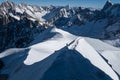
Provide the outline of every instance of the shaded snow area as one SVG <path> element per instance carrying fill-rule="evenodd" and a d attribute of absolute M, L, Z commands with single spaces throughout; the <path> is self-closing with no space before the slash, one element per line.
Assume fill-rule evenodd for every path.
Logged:
<path fill-rule="evenodd" d="M 67 27 L 65 28 L 66 27 L 62 28 L 66 31 L 70 32 L 72 34 L 76 35 L 89 37 L 98 38 L 102 38 L 103 36 L 104 29 L 106 25 L 107 22 L 109 22 L 105 19 L 100 19 L 102 20 L 99 20 L 95 22 L 96 21 L 87 22 L 84 24 L 80 26 L 76 25 L 74 25 L 68 28 Z"/>
<path fill-rule="evenodd" d="M 120 48 L 120 38 L 112 40 L 105 40 L 103 41 L 109 44 L 117 47 Z"/>
<path fill-rule="evenodd" d="M 120 24 L 119 23 L 115 23 L 114 25 L 108 27 L 107 30 L 109 32 L 114 32 L 118 30 L 120 30 Z"/>
<path fill-rule="evenodd" d="M 42 60 L 43 59 L 47 57 L 53 53 L 54 53 L 55 50 L 59 50 L 60 49 L 69 43 L 76 38 L 76 37 L 72 35 L 67 32 L 65 32 L 59 29 L 54 28 L 51 32 L 51 33 L 55 33 L 55 35 L 50 39 L 44 42 L 40 43 L 37 44 L 30 47 L 31 49 L 29 52 L 29 54 L 24 62 L 26 65 L 31 65 L 37 62 Z M 37 55 L 34 55 L 35 54 Z M 42 54 L 44 55 L 41 55 Z"/>
<path fill-rule="evenodd" d="M 36 37 L 34 41 L 30 44 L 31 46 L 26 48 L 18 49 L 10 49 L 0 54 L 0 58 L 4 61 L 5 65 L 6 66 L 2 69 L 1 74 L 9 74 L 9 76 L 8 80 L 119 80 L 120 70 L 120 63 L 119 61 L 120 57 L 119 52 L 120 54 L 120 49 L 105 43 L 98 39 L 96 39 L 85 37 L 76 36 L 66 31 L 56 28 L 49 28 L 41 34 Z"/>

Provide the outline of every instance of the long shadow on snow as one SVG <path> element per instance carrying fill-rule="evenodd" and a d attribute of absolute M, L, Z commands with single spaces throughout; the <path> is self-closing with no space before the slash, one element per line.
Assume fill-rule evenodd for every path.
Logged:
<path fill-rule="evenodd" d="M 58 51 L 57 51 L 43 60 L 36 63 L 32 65 L 25 65 L 25 63 L 23 68 L 22 68 L 18 71 L 14 73 L 10 80 L 15 80 L 17 77 L 17 80 L 29 80 L 27 79 L 32 80 L 112 80 L 114 79 L 110 79 L 112 78 L 106 74 L 105 73 L 105 72 L 101 70 L 92 64 L 89 60 L 85 58 L 78 52 L 74 50 L 70 50 L 66 47 L 64 47 L 64 48 Z M 28 75 L 29 73 L 29 77 Z"/>
<path fill-rule="evenodd" d="M 55 53 L 53 54 L 58 54 L 58 55 L 52 64 L 49 68 L 44 74 L 44 75 L 41 80 L 113 80 L 110 77 L 101 70 L 94 66 L 89 60 L 85 58 L 78 52 L 74 50 L 70 50 L 66 47 Z"/>
<path fill-rule="evenodd" d="M 47 40 L 52 38 L 53 37 L 57 34 L 59 33 L 55 32 L 51 32 L 51 30 L 54 28 L 51 27 L 49 28 L 45 31 L 36 37 L 34 41 L 30 44 L 30 46 L 38 43 L 47 41 Z"/>
<path fill-rule="evenodd" d="M 62 48 L 61 50 L 57 51 L 43 60 L 31 65 L 26 65 L 23 63 L 24 59 L 28 56 L 27 55 L 23 58 L 20 60 L 19 61 L 20 64 L 17 64 L 18 67 L 12 72 L 12 75 L 9 80 L 114 80 L 106 74 L 101 70 L 93 65 L 89 60 L 83 57 L 80 53 L 75 50 L 70 50 L 66 47 Z M 19 60 L 18 59 L 14 60 L 15 61 Z M 13 67 L 12 69 L 14 69 Z"/>

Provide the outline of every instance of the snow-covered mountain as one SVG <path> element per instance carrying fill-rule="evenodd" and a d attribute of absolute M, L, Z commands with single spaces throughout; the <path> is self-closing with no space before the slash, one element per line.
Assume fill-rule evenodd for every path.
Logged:
<path fill-rule="evenodd" d="M 73 33 L 76 35 L 91 37 L 102 39 L 105 39 L 104 41 L 118 47 L 120 46 L 119 41 L 120 31 L 119 24 L 119 8 L 120 10 L 119 4 L 113 4 L 109 1 L 108 0 L 103 8 L 104 9 L 99 10 L 91 8 L 77 7 L 70 7 L 70 5 L 64 6 L 53 6 L 47 7 L 43 6 L 41 7 L 34 5 L 29 5 L 24 3 L 18 4 L 14 4 L 16 3 L 9 1 L 5 1 L 7 2 L 3 2 L 0 6 L 0 35 L 0 52 L 1 52 L 9 48 L 20 47 L 24 47 L 28 46 L 29 43 L 34 40 L 34 35 L 38 34 L 43 31 L 48 27 L 51 26 L 55 26 L 64 29 L 68 28 L 70 29 L 66 29 L 71 33 Z M 69 30 L 72 29 L 74 28 L 77 30 L 71 30 L 73 31 Z M 110 38 L 113 41 L 109 41 Z M 79 27 L 74 27 L 74 26 L 78 26 Z M 30 40 L 26 40 L 26 38 L 28 39 Z M 107 39 L 108 39 L 107 41 L 106 40 Z"/>
<path fill-rule="evenodd" d="M 120 20 L 119 22 L 120 14 L 119 10 L 120 8 L 120 4 L 113 4 L 108 0 L 101 10 L 91 8 L 77 7 L 71 7 L 70 5 L 64 6 L 54 6 L 52 5 L 48 7 L 44 6 L 29 5 L 24 3 L 19 4 L 9 1 L 3 2 L 0 6 L 0 70 L 0 80 L 120 80 L 120 61 L 119 63 L 120 55 Z"/>
<path fill-rule="evenodd" d="M 119 80 L 119 74 L 120 74 L 118 65 L 119 66 L 120 65 L 119 61 L 119 57 L 120 49 L 116 48 L 105 43 L 97 39 L 94 39 L 85 37 L 81 37 L 73 35 L 67 32 L 56 28 L 52 28 L 44 32 L 38 36 L 35 41 L 32 42 L 33 45 L 27 48 L 17 49 L 10 49 L 0 54 L 1 59 L 4 61 L 5 67 L 2 69 L 1 74 L 9 74 L 9 80 L 35 80 L 49 80 L 47 79 L 59 80 L 63 79 L 64 80 L 88 80 L 89 77 L 89 80 L 110 80 L 114 79 L 115 80 Z M 35 43 L 39 41 L 39 43 L 35 44 Z M 113 62 L 116 61 L 116 63 Z M 110 52 L 111 54 L 108 53 Z M 49 33 L 49 37 L 48 35 Z"/>

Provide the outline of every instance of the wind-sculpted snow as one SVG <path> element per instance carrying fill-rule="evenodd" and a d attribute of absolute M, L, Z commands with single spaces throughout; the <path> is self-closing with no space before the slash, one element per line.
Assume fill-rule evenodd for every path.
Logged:
<path fill-rule="evenodd" d="M 119 69 L 120 65 L 119 59 L 120 57 L 120 48 L 118 51 L 114 50 L 116 51 L 108 50 L 104 51 L 100 54 L 108 60 L 108 62 L 114 70 L 115 71 L 120 75 L 120 67 Z"/>
<path fill-rule="evenodd" d="M 87 79 L 92 80 L 112 80 L 112 78 L 105 73 L 103 73 L 105 72 L 101 70 L 95 66 L 86 58 L 79 52 L 73 49 L 72 50 L 67 48 L 68 47 L 65 47 L 61 49 L 62 50 L 57 51 L 52 55 L 50 57 L 56 54 L 58 55 L 47 71 L 45 72 L 41 80 L 46 80 L 50 79 L 55 80 L 89 80 Z"/>
<path fill-rule="evenodd" d="M 73 34 L 77 35 L 90 37 L 94 38 L 105 39 L 112 39 L 115 43 L 119 43 L 116 41 L 116 37 L 118 40 L 120 36 L 120 32 L 119 23 L 120 23 L 119 19 L 120 11 L 119 13 L 120 5 L 118 4 L 113 4 L 110 2 L 108 0 L 103 8 L 104 9 L 99 10 L 91 8 L 78 7 L 64 6 L 48 6 L 50 7 L 45 6 L 41 6 L 31 5 L 23 3 L 19 4 L 15 4 L 15 3 L 10 1 L 6 1 L 2 3 L 1 2 L 0 9 L 0 34 L 3 34 L 1 35 L 0 36 L 0 52 L 10 48 L 21 48 L 28 47 L 34 39 L 36 34 L 38 33 L 38 34 L 45 30 L 46 30 L 46 28 L 55 26 L 64 30 L 66 30 Z M 112 44 L 115 46 L 119 47 L 120 45 L 116 44 Z M 17 33 L 16 35 L 16 31 L 18 31 Z M 27 41 L 26 39 L 27 37 Z"/>
<path fill-rule="evenodd" d="M 89 43 L 90 42 L 87 42 L 86 38 L 81 38 L 77 40 L 74 44 L 78 43 L 77 44 L 75 47 L 75 51 L 76 50 L 79 52 L 86 58 L 90 61 L 91 61 L 92 64 L 96 66 L 100 69 L 104 71 L 106 73 L 110 75 L 111 75 L 112 78 L 116 80 L 120 80 L 119 79 L 115 74 L 111 67 L 109 66 L 108 65 L 104 60 L 95 49 L 95 48 L 92 47 Z M 96 41 L 92 40 L 95 42 L 98 42 Z M 99 42 L 98 45 L 99 47 Z M 95 45 L 97 45 L 96 43 Z M 108 70 L 109 69 L 111 70 Z"/>
<path fill-rule="evenodd" d="M 54 51 L 61 49 L 63 47 L 68 44 L 76 38 L 76 36 L 73 36 L 73 35 L 56 28 L 55 28 L 53 29 L 52 30 L 50 34 L 49 32 L 49 35 L 53 33 L 56 33 L 53 37 L 46 41 L 41 43 L 39 43 L 30 47 L 31 49 L 28 54 L 29 54 L 25 61 L 23 62 L 27 65 L 31 65 L 42 60 L 43 59 L 47 57 L 53 53 L 54 53 Z M 41 55 L 42 54 L 44 55 Z"/>
<path fill-rule="evenodd" d="M 96 51 L 106 59 L 108 64 L 112 66 L 111 67 L 120 75 L 120 68 L 118 68 L 120 65 L 119 59 L 120 57 L 120 48 L 117 48 L 112 46 L 97 39 L 85 38 L 85 39 Z"/>
<path fill-rule="evenodd" d="M 97 39 L 94 39 L 85 37 L 81 37 L 73 35 L 65 31 L 55 28 L 54 28 L 47 31 L 42 34 L 38 35 L 38 39 L 37 37 L 36 40 L 33 41 L 33 45 L 28 48 L 18 49 L 13 50 L 11 49 L 5 52 L 0 54 L 1 58 L 4 62 L 5 63 L 5 67 L 3 68 L 1 73 L 4 74 L 9 74 L 9 80 L 46 80 L 50 79 L 55 80 L 75 80 L 73 79 L 80 80 L 88 80 L 88 78 L 91 80 L 119 80 L 119 78 L 116 72 L 119 74 L 119 67 L 119 62 L 115 64 L 113 62 L 118 60 L 119 59 L 119 55 L 115 60 L 113 56 L 117 55 L 115 54 L 105 56 L 103 56 L 109 53 L 105 52 L 104 52 L 100 54 L 101 51 L 99 50 L 111 50 L 111 52 L 114 52 L 120 50 L 107 44 Z M 40 44 L 38 41 L 40 37 L 41 39 Z M 45 33 L 49 33 L 50 37 L 45 37 L 49 35 Z M 95 46 L 99 45 L 98 46 L 98 47 Z M 108 62 L 105 61 L 108 60 Z M 35 45 L 34 43 L 35 41 Z M 103 49 L 102 47 L 103 45 Z M 8 60 L 9 58 L 9 62 Z M 110 63 L 109 61 L 110 59 Z"/>
<path fill-rule="evenodd" d="M 79 7 L 63 6 L 51 6 L 47 7 L 43 6 L 42 7 L 38 6 L 30 5 L 22 3 L 23 4 L 16 4 L 10 1 L 6 1 L 1 4 L 0 9 L 0 53 L 0 61 L 4 63 L 4 65 L 0 71 L 0 80 L 4 78 L 10 80 L 120 80 L 120 61 L 119 63 L 120 55 L 120 48 L 116 48 L 120 46 L 120 26 L 119 28 L 120 22 L 120 4 L 113 4 L 108 0 L 103 8 L 104 9 L 99 10 L 90 8 Z"/>

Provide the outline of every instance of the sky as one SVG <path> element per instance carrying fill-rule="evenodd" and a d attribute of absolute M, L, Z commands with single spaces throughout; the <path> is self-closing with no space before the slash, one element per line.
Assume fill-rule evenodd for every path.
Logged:
<path fill-rule="evenodd" d="M 48 6 L 52 5 L 59 6 L 64 6 L 70 4 L 68 5 L 75 6 L 89 7 L 96 8 L 102 8 L 105 3 L 107 0 L 9 0 L 14 2 L 17 3 L 22 3 L 23 2 L 29 4 L 43 6 Z M 120 0 L 109 0 L 113 3 L 120 3 Z M 5 0 L 0 0 L 0 3 L 4 1 L 7 1 Z"/>

